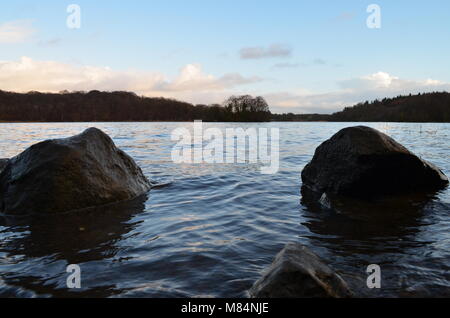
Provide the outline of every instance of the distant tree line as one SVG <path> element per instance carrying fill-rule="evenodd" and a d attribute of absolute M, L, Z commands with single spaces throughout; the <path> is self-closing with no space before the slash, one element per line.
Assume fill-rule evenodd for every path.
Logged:
<path fill-rule="evenodd" d="M 390 122 L 450 122 L 450 93 L 446 92 L 436 92 L 416 95 L 399 96 L 392 98 L 385 98 L 381 100 L 377 100 L 370 102 L 360 103 L 352 107 L 346 107 L 343 111 L 335 113 L 331 115 L 331 120 L 336 121 L 358 121 L 377 122 L 381 121 Z"/>
<path fill-rule="evenodd" d="M 330 115 L 324 114 L 272 114 L 266 101 L 261 97 L 253 97 L 249 95 L 231 96 L 223 104 L 201 105 L 196 105 L 172 99 L 143 97 L 130 92 L 119 91 L 113 92 L 103 92 L 95 90 L 88 92 L 79 92 L 43 93 L 38 92 L 20 93 L 0 91 L 0 121 L 7 122 L 72 122 L 153 121 L 185 121 L 202 120 L 208 122 L 253 122 L 276 121 L 306 121 L 369 122 L 450 122 L 450 93 L 444 92 L 438 92 L 414 95 L 400 96 L 361 103 Z"/>
<path fill-rule="evenodd" d="M 330 117 L 330 115 L 326 114 L 299 114 L 289 113 L 286 113 L 282 114 L 272 114 L 272 121 L 324 121 L 328 121 Z"/>
<path fill-rule="evenodd" d="M 89 92 L 77 92 L 45 93 L 35 92 L 19 93 L 0 91 L 0 121 L 7 122 L 86 122 L 95 121 L 99 122 L 126 121 L 191 121 L 195 120 L 228 122 L 229 121 L 271 121 L 271 115 L 268 105 L 262 97 L 253 97 L 248 95 L 240 96 L 233 96 L 226 100 L 223 105 L 216 104 L 212 105 L 196 105 L 171 99 L 142 97 L 130 92 L 117 91 L 113 92 L 103 92 L 94 90 Z"/>
<path fill-rule="evenodd" d="M 385 98 L 381 100 L 367 101 L 351 107 L 347 107 L 342 111 L 330 115 L 316 114 L 304 114 L 300 115 L 292 114 L 272 114 L 272 120 L 281 121 L 324 121 L 347 122 L 450 122 L 450 93 L 446 92 L 435 92 L 415 95 L 398 96 L 394 98 Z"/>

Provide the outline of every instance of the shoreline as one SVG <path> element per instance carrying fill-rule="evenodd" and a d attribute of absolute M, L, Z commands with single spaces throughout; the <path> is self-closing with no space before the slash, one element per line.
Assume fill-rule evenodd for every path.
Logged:
<path fill-rule="evenodd" d="M 437 122 L 433 121 L 429 122 L 409 121 L 268 121 L 264 122 L 250 121 L 246 122 L 238 121 L 201 121 L 204 123 L 246 123 L 244 124 L 253 123 L 259 123 L 257 124 L 266 123 L 392 123 L 415 124 L 446 124 L 450 123 L 450 122 Z M 70 123 L 159 123 L 157 122 L 166 123 L 192 123 L 196 121 L 159 120 L 145 121 L 52 121 L 4 121 L 0 120 L 0 124 L 28 123 L 33 124 L 40 123 L 47 124 Z"/>

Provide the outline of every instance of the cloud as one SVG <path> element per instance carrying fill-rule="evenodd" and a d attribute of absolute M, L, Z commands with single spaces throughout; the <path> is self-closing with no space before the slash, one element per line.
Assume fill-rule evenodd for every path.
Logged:
<path fill-rule="evenodd" d="M 336 83 L 337 89 L 319 93 L 302 89 L 267 93 L 247 86 L 265 80 L 255 76 L 244 76 L 238 73 L 231 72 L 220 76 L 214 76 L 203 71 L 200 64 L 188 64 L 181 68 L 179 74 L 170 78 L 160 72 L 130 70 L 126 71 L 120 71 L 105 67 L 77 65 L 52 61 L 33 60 L 27 56 L 15 61 L 0 61 L 0 90 L 24 92 L 32 91 L 57 92 L 64 90 L 75 91 L 89 91 L 94 89 L 108 91 L 121 90 L 132 91 L 145 96 L 159 96 L 177 99 L 194 103 L 202 103 L 206 104 L 219 103 L 229 96 L 246 93 L 265 96 L 273 112 L 316 113 L 331 113 L 363 101 L 396 96 L 402 94 L 437 91 L 450 91 L 450 83 L 431 79 L 420 80 L 404 79 L 385 72 L 378 72 L 360 77 L 341 80 Z"/>
<path fill-rule="evenodd" d="M 19 20 L 15 21 L 6 22 L 0 25 L 0 43 L 18 43 L 23 42 L 35 33 L 35 30 L 33 29 L 31 21 L 25 20 Z"/>
<path fill-rule="evenodd" d="M 313 63 L 317 65 L 326 65 L 327 63 L 326 61 L 320 58 L 315 58 L 317 59 L 314 59 Z"/>
<path fill-rule="evenodd" d="M 335 91 L 322 93 L 300 92 L 280 92 L 265 95 L 274 112 L 321 113 L 330 113 L 341 110 L 347 106 L 352 106 L 360 102 L 388 97 L 393 97 L 398 95 L 413 94 L 437 91 L 450 91 L 450 83 L 431 79 L 419 80 L 412 80 L 402 79 L 385 72 L 379 72 L 357 78 L 339 81 L 337 84 L 339 89 Z"/>
<path fill-rule="evenodd" d="M 279 113 L 285 113 L 289 112 L 298 113 L 330 113 L 339 110 L 341 110 L 348 100 L 338 93 L 328 93 L 320 94 L 287 92 L 278 92 L 264 95 L 271 106 L 272 112 Z"/>
<path fill-rule="evenodd" d="M 297 68 L 301 66 L 302 67 L 319 66 L 327 65 L 328 63 L 327 61 L 321 58 L 315 58 L 312 62 L 304 63 L 291 63 L 287 62 L 283 63 L 278 63 L 273 66 L 275 68 L 285 69 L 292 68 Z"/>
<path fill-rule="evenodd" d="M 450 87 L 450 83 L 443 82 L 438 80 L 429 79 L 423 80 L 414 80 L 402 79 L 385 72 L 379 72 L 361 77 L 337 82 L 340 88 L 350 92 L 367 92 L 378 93 L 378 92 L 387 94 L 408 93 L 424 92 L 440 90 L 448 90 Z"/>
<path fill-rule="evenodd" d="M 276 68 L 296 68 L 300 66 L 300 64 L 298 63 L 278 63 L 273 66 Z"/>
<path fill-rule="evenodd" d="M 292 48 L 288 46 L 280 44 L 273 44 L 266 48 L 264 47 L 250 47 L 242 48 L 239 53 L 241 59 L 259 59 L 268 58 L 283 57 L 287 57 L 291 56 L 292 52 Z"/>
<path fill-rule="evenodd" d="M 123 90 L 132 91 L 144 96 L 159 96 L 175 98 L 196 103 L 202 103 L 221 102 L 227 95 L 231 94 L 230 90 L 240 86 L 264 80 L 258 77 L 245 77 L 238 73 L 229 73 L 219 77 L 204 73 L 200 64 L 189 64 L 183 67 L 177 77 L 170 79 L 160 72 L 124 71 L 117 71 L 107 67 L 87 66 L 81 66 L 52 61 L 38 61 L 25 56 L 17 61 L 0 61 L 0 89 L 5 90 L 24 92 L 32 91 L 57 92 L 64 90 L 75 91 L 106 90 L 104 91 Z"/>
<path fill-rule="evenodd" d="M 199 64 L 189 64 L 182 68 L 178 77 L 174 80 L 169 82 L 167 81 L 162 82 L 155 86 L 158 90 L 165 91 L 193 91 L 201 89 L 216 90 L 221 90 L 234 87 L 240 85 L 249 84 L 263 80 L 258 77 L 251 77 L 247 78 L 237 73 L 229 73 L 217 78 L 211 75 L 204 74 Z"/>
<path fill-rule="evenodd" d="M 38 44 L 39 46 L 46 47 L 50 47 L 57 46 L 62 43 L 62 39 L 60 38 L 54 38 L 47 40 L 43 41 L 39 41 Z"/>

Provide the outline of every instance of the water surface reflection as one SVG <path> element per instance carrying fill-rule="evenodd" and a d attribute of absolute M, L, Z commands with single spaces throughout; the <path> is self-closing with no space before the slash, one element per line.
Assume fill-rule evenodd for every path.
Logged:
<path fill-rule="evenodd" d="M 450 296 L 450 188 L 428 197 L 393 203 L 373 202 L 369 205 L 343 204 L 337 211 L 323 210 L 301 193 L 300 172 L 310 159 L 318 145 L 342 128 L 355 125 L 351 123 L 204 123 L 205 128 L 261 127 L 280 128 L 280 171 L 274 175 L 262 175 L 256 164 L 188 164 L 180 165 L 172 163 L 171 152 L 175 143 L 170 138 L 172 130 L 179 127 L 193 128 L 191 123 L 112 123 L 8 124 L 0 123 L 0 158 L 10 158 L 32 144 L 45 139 L 72 136 L 93 125 L 107 132 L 117 144 L 134 158 L 153 182 L 167 186 L 151 190 L 147 197 L 115 207 L 93 211 L 34 219 L 29 223 L 6 219 L 0 220 L 0 296 L 165 297 L 232 297 L 247 296 L 246 292 L 287 242 L 296 241 L 305 244 L 339 271 L 345 273 L 353 288 L 368 296 Z M 367 123 L 372 127 L 387 133 L 419 155 L 440 167 L 446 174 L 450 175 L 449 124 L 387 124 Z M 382 266 L 382 289 L 375 291 L 365 289 L 366 267 L 374 263 Z M 71 263 L 80 264 L 82 271 L 82 289 L 69 291 L 66 286 L 66 266 Z"/>

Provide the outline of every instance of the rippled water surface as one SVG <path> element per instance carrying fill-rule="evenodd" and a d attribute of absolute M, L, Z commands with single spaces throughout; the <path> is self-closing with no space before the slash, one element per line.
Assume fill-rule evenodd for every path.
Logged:
<path fill-rule="evenodd" d="M 0 296 L 165 297 L 247 297 L 246 292 L 287 242 L 297 241 L 307 245 L 347 279 L 353 289 L 366 296 L 450 296 L 450 192 L 448 188 L 419 202 L 403 203 L 388 213 L 380 206 L 378 214 L 364 206 L 355 206 L 351 213 L 335 213 L 319 209 L 302 198 L 300 172 L 311 159 L 316 147 L 342 128 L 356 124 L 348 123 L 203 124 L 221 129 L 236 127 L 280 127 L 280 168 L 278 174 L 262 175 L 258 164 L 174 164 L 171 159 L 171 151 L 176 142 L 171 140 L 171 132 L 178 127 L 192 128 L 192 123 L 118 123 L 4 124 L 0 126 L 0 158 L 15 156 L 32 144 L 47 139 L 75 135 L 91 125 L 106 131 L 119 146 L 133 157 L 152 181 L 167 185 L 150 191 L 147 197 L 101 211 L 72 213 L 60 216 L 36 218 L 25 223 L 3 218 L 0 222 Z M 450 124 L 414 124 L 378 123 L 368 125 L 387 133 L 419 155 L 440 167 L 446 174 L 450 176 Z M 366 269 L 369 264 L 380 264 L 382 271 L 382 289 L 374 291 L 366 288 Z M 82 289 L 69 291 L 66 287 L 67 264 L 80 264 L 82 271 Z"/>

